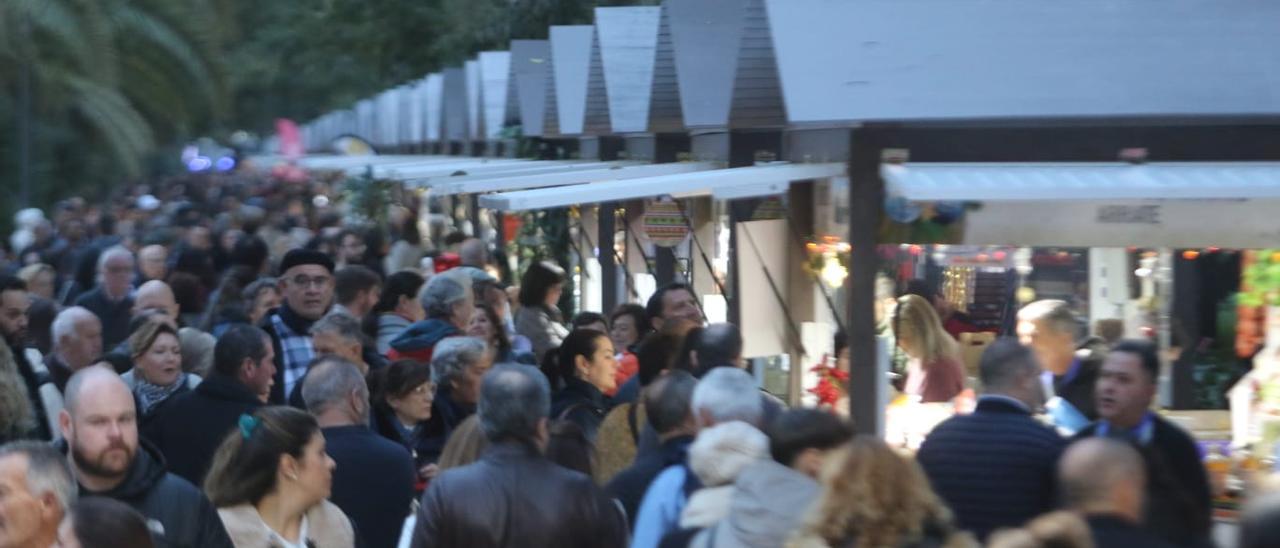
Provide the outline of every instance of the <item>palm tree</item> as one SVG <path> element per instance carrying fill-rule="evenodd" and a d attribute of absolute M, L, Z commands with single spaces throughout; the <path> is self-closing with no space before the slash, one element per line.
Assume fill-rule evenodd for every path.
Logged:
<path fill-rule="evenodd" d="M 159 142 L 181 137 L 216 118 L 224 108 L 223 70 L 217 58 L 224 5 L 211 0 L 6 0 L 0 3 L 0 82 L 16 83 L 0 89 L 0 113 L 7 108 L 28 121 L 19 132 L 3 131 L 0 141 L 10 139 L 29 146 L 32 142 L 42 145 L 35 156 L 52 164 L 38 171 L 52 174 L 65 170 L 67 162 L 114 166 L 121 176 L 141 175 L 143 159 Z M 45 146 L 76 151 L 77 158 L 55 158 L 52 150 Z"/>

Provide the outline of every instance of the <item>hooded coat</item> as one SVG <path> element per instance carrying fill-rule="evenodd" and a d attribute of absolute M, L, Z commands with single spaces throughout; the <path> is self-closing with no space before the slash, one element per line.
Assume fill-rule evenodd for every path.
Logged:
<path fill-rule="evenodd" d="M 769 439 L 756 428 L 742 422 L 734 421 L 715 426 L 701 432 L 689 449 L 689 467 L 704 487 L 691 495 L 681 515 L 680 524 L 681 529 L 700 529 L 714 525 L 728 514 L 736 492 L 735 481 L 753 464 L 769 457 Z"/>
<path fill-rule="evenodd" d="M 144 440 L 140 439 L 137 451 L 124 480 L 114 488 L 100 492 L 92 491 L 80 484 L 80 496 L 103 496 L 126 503 L 144 516 L 157 542 L 157 547 L 178 548 L 232 548 L 233 544 L 214 506 L 202 492 L 189 482 L 165 471 L 165 463 L 160 453 Z M 64 440 L 58 444 L 64 452 L 69 449 Z"/>
<path fill-rule="evenodd" d="M 763 460 L 753 464 L 741 473 L 735 482 L 736 492 L 727 516 L 715 526 L 700 533 L 689 546 L 693 548 L 774 548 L 785 545 L 788 538 L 800 527 L 808 509 L 817 500 L 821 490 L 820 485 L 810 477 L 772 460 Z"/>

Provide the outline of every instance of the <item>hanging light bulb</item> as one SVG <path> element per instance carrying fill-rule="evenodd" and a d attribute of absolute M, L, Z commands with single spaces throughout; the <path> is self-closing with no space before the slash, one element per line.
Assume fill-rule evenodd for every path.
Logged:
<path fill-rule="evenodd" d="M 820 272 L 820 276 L 827 285 L 832 288 L 837 288 L 843 286 L 844 282 L 848 275 L 848 270 L 840 262 L 835 253 L 827 253 L 825 258 L 824 265 Z"/>

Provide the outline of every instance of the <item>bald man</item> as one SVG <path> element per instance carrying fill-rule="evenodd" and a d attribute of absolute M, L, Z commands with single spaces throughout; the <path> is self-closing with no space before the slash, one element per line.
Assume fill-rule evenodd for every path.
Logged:
<path fill-rule="evenodd" d="M 1067 508 L 1080 514 L 1087 520 L 1097 548 L 1169 548 L 1173 546 L 1141 528 L 1144 511 L 1147 474 L 1143 458 L 1131 444 L 1107 438 L 1089 438 L 1071 445 L 1063 455 L 1058 468 L 1059 487 Z"/>
<path fill-rule="evenodd" d="M 163 461 L 151 446 L 139 443 L 134 397 L 124 382 L 115 372 L 104 367 L 89 367 L 73 375 L 66 387 L 65 407 L 59 415 L 59 424 L 71 466 L 78 480 L 80 495 L 109 497 L 128 504 L 147 518 L 150 527 L 162 541 L 160 546 L 206 546 L 231 548 L 232 544 L 212 503 L 191 483 L 165 471 Z"/>
<path fill-rule="evenodd" d="M 179 318 L 180 308 L 176 301 L 175 294 L 167 283 L 157 280 L 153 280 L 144 283 L 135 291 L 132 315 L 136 316 L 145 311 L 153 310 L 161 312 L 176 324 Z"/>

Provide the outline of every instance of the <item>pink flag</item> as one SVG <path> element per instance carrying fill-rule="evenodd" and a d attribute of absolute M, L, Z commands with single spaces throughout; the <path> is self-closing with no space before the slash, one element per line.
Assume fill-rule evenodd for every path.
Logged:
<path fill-rule="evenodd" d="M 298 127 L 292 120 L 280 118 L 275 121 L 277 134 L 279 138 L 281 154 L 291 161 L 297 160 L 303 156 L 305 152 Z"/>

